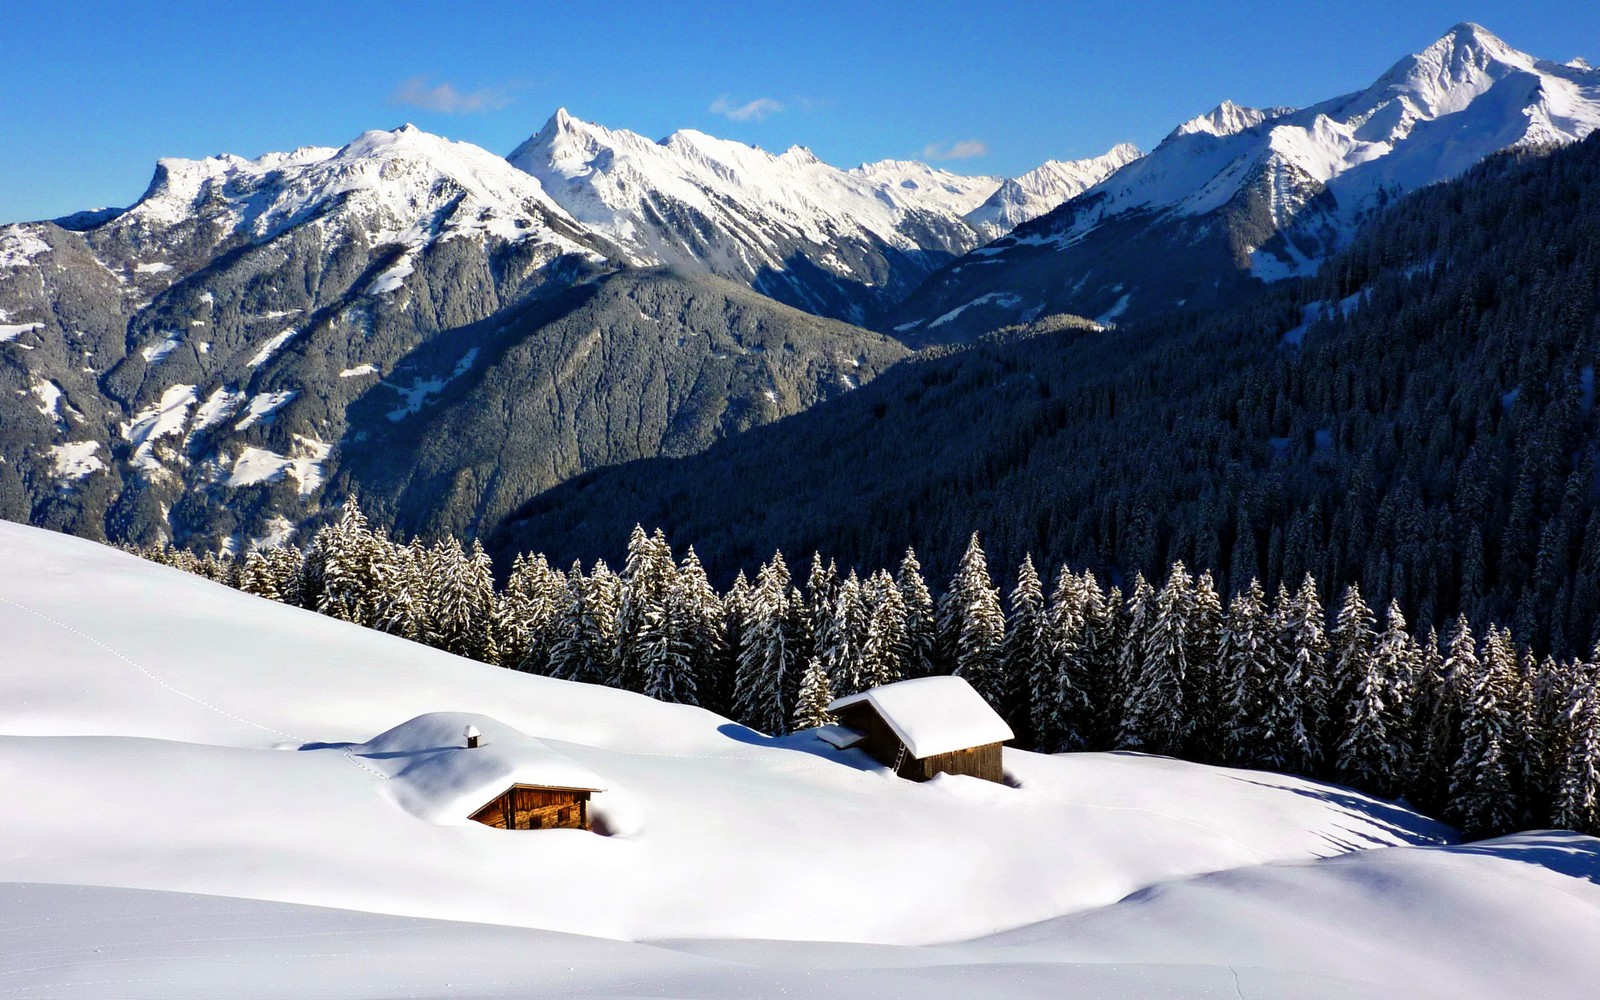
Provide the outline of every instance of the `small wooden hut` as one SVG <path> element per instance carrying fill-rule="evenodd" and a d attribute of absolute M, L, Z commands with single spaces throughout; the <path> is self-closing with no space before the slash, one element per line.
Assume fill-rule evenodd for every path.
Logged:
<path fill-rule="evenodd" d="M 1015 737 L 1009 726 L 964 678 L 954 676 L 933 676 L 892 683 L 833 701 L 828 708 L 840 723 L 818 734 L 835 747 L 858 746 L 906 779 L 923 782 L 940 773 L 968 775 L 996 782 L 1003 782 L 1002 745 Z"/>
<path fill-rule="evenodd" d="M 518 783 L 513 785 L 470 815 L 472 820 L 494 828 L 513 830 L 534 830 L 564 828 L 590 830 L 588 804 L 591 794 L 603 789 L 541 786 Z"/>

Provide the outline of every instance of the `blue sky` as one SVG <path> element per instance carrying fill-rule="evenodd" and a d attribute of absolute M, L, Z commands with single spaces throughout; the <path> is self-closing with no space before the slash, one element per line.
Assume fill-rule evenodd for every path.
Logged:
<path fill-rule="evenodd" d="M 881 158 L 951 157 L 940 163 L 963 172 L 1013 174 L 1049 159 L 1093 155 L 1124 139 L 1148 148 L 1176 123 L 1228 98 L 1247 104 L 1302 104 L 1363 86 L 1403 55 L 1426 45 L 1460 20 L 1477 20 L 1525 52 L 1564 60 L 1580 54 L 1600 65 L 1600 5 L 1590 1 L 1519 2 L 1163 3 L 844 2 L 636 3 L 627 2 L 369 3 L 6 0 L 0 32 L 0 221 L 39 218 L 138 198 L 159 156 L 250 155 L 307 144 L 340 145 L 367 129 L 405 122 L 505 153 L 564 105 L 576 116 L 658 137 L 687 126 L 777 150 L 800 143 L 841 167 Z"/>

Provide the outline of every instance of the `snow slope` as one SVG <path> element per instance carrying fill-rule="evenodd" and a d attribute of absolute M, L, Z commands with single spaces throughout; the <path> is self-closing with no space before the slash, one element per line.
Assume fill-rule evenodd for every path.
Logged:
<path fill-rule="evenodd" d="M 1595 971 L 1600 909 L 1595 840 L 1568 835 L 1530 835 L 1499 844 L 1452 847 L 1453 832 L 1398 806 L 1311 782 L 1133 755 L 1005 755 L 1012 787 L 947 776 L 921 786 L 895 779 L 858 751 L 836 751 L 807 734 L 773 741 L 703 711 L 484 666 L 247 595 L 80 540 L 0 523 L 0 789 L 0 989 L 44 996 L 204 996 L 243 982 L 241 996 L 788 995 L 1208 995 L 1240 982 L 1247 995 L 1369 996 L 1377 983 L 1410 995 L 1495 996 L 1516 973 L 1544 996 L 1568 996 Z M 471 752 L 421 746 L 453 734 L 466 718 L 517 767 L 573 766 L 600 780 L 592 809 L 605 836 L 577 831 L 505 832 L 469 823 L 455 807 L 466 786 L 437 770 Z M 1533 950 L 1511 959 L 1477 939 L 1492 914 L 1506 943 Z M 467 713 L 414 722 L 374 743 L 374 737 L 429 712 Z"/>

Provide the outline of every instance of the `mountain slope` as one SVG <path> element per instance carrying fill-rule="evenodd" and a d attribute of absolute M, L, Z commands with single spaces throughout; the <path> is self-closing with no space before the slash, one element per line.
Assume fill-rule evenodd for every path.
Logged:
<path fill-rule="evenodd" d="M 1298 111 L 1258 111 L 1227 105 L 1174 131 L 1159 147 L 1060 208 L 954 263 L 933 277 L 896 312 L 895 326 L 915 342 L 951 341 L 1045 312 L 1072 312 L 1109 321 L 1228 301 L 1262 282 L 1310 272 L 1385 205 L 1408 192 L 1453 177 L 1498 149 L 1575 142 L 1600 125 L 1600 71 L 1541 60 L 1516 51 L 1478 25 L 1462 24 L 1422 52 L 1402 60 L 1369 87 Z M 934 322 L 966 307 L 935 331 Z"/>
<path fill-rule="evenodd" d="M 353 403 L 347 416 L 355 441 L 342 449 L 333 492 L 356 490 L 380 520 L 411 534 L 466 536 L 497 522 L 521 499 L 589 469 L 654 455 L 687 456 L 722 438 L 795 412 L 864 384 L 909 353 L 898 342 L 867 331 L 802 313 L 726 281 L 704 275 L 630 270 L 588 284 L 424 346 L 397 364 L 386 381 L 418 387 L 408 394 L 370 393 Z M 427 374 L 451 372 L 443 385 Z"/>
<path fill-rule="evenodd" d="M 952 571 L 971 531 L 980 530 L 993 565 L 1014 566 L 1029 552 L 1044 565 L 1088 566 L 1124 582 L 1138 570 L 1155 577 L 1177 559 L 1236 590 L 1258 575 L 1270 588 L 1313 571 L 1331 600 L 1352 581 L 1375 608 L 1397 598 L 1418 625 L 1446 625 L 1458 614 L 1512 625 L 1519 639 L 1569 655 L 1589 651 L 1600 603 L 1600 505 L 1588 487 L 1600 438 L 1593 398 L 1600 265 L 1591 236 L 1600 219 L 1600 136 L 1551 154 L 1506 154 L 1395 205 L 1314 279 L 1296 279 L 1227 311 L 1133 322 L 1113 331 L 1029 329 L 916 358 L 854 394 L 682 460 L 642 462 L 585 476 L 531 500 L 504 525 L 499 554 L 536 549 L 561 559 L 617 554 L 634 522 L 663 527 L 676 544 L 691 545 L 722 580 L 767 558 L 775 547 L 798 559 L 816 550 L 863 569 L 892 565 L 911 544 L 937 579 Z"/>

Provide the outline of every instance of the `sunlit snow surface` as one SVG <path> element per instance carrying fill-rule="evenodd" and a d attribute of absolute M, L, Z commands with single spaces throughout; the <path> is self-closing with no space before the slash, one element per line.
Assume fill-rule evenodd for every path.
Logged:
<path fill-rule="evenodd" d="M 0 789 L 0 995 L 59 997 L 742 996 L 1585 997 L 1600 970 L 1600 841 L 1563 833 L 1455 847 L 1452 832 L 1406 810 L 1328 785 L 1134 755 L 1005 755 L 1010 787 L 954 777 L 919 785 L 892 778 L 859 751 L 838 752 L 806 734 L 773 742 L 702 711 L 480 665 L 243 594 L 79 540 L 0 523 Z M 368 741 L 430 711 L 487 717 L 600 780 L 593 804 L 612 837 L 576 831 L 503 832 L 408 805 L 393 747 Z M 521 739 L 485 724 L 485 739 Z"/>

